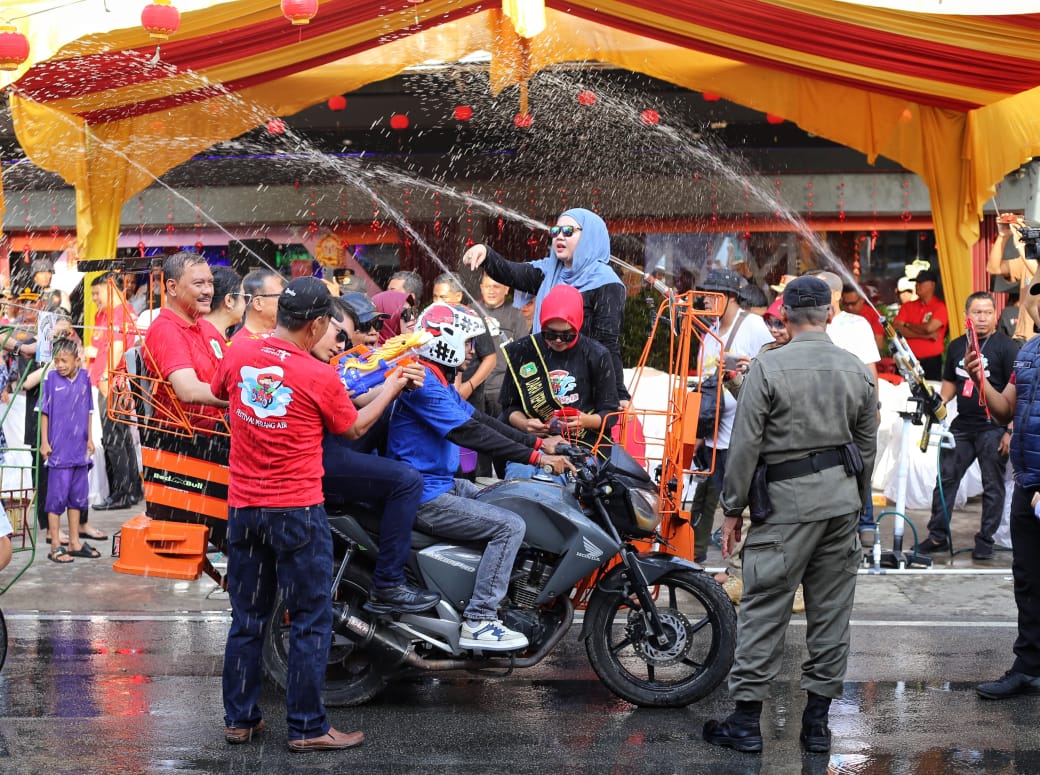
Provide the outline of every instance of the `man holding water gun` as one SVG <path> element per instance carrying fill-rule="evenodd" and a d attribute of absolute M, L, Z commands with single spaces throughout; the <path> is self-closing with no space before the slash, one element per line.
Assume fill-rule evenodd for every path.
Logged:
<path fill-rule="evenodd" d="M 990 560 L 993 556 L 993 536 L 1000 524 L 1005 498 L 1005 469 L 1008 458 L 1011 433 L 1007 426 L 994 420 L 977 386 L 965 369 L 965 354 L 977 342 L 977 356 L 981 358 L 986 377 L 996 390 L 1003 390 L 1012 374 L 1018 347 L 1012 339 L 996 331 L 997 316 L 993 297 L 987 292 L 977 292 L 967 298 L 965 309 L 969 333 L 952 340 L 947 348 L 940 394 L 944 404 L 957 397 L 957 415 L 950 425 L 956 444 L 955 450 L 941 450 L 939 480 L 933 494 L 931 516 L 928 526 L 928 535 L 917 547 L 924 554 L 950 549 L 949 521 L 957 490 L 964 475 L 974 459 L 979 461 L 983 487 L 981 525 L 976 536 L 972 555 L 975 560 Z"/>

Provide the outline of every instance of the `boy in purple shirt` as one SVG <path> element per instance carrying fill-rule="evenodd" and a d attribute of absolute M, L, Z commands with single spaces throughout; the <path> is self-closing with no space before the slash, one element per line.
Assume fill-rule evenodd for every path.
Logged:
<path fill-rule="evenodd" d="M 79 519 L 81 510 L 87 508 L 89 497 L 88 468 L 94 453 L 91 431 L 91 415 L 93 407 L 89 376 L 78 364 L 77 344 L 70 339 L 58 337 L 53 344 L 53 368 L 44 379 L 39 406 L 40 416 L 40 452 L 49 470 L 45 507 L 49 515 L 48 538 L 52 548 L 47 558 L 58 563 L 72 562 L 74 557 L 98 558 L 101 553 L 79 538 Z M 60 543 L 60 515 L 67 510 L 69 529 L 69 546 L 66 550 Z"/>

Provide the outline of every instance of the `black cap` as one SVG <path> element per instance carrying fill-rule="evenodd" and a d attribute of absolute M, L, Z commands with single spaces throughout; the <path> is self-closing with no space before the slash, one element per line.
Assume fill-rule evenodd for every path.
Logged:
<path fill-rule="evenodd" d="M 340 294 L 341 302 L 352 311 L 360 324 L 365 324 L 377 318 L 382 318 L 389 317 L 385 314 L 379 312 L 374 303 L 366 294 L 359 291 L 347 291 Z"/>
<path fill-rule="evenodd" d="M 710 292 L 727 293 L 737 296 L 745 282 L 744 278 L 739 274 L 731 270 L 719 269 L 714 269 L 709 271 L 703 282 L 698 286 L 698 290 Z"/>
<path fill-rule="evenodd" d="M 311 320 L 329 314 L 332 297 L 323 281 L 314 277 L 300 277 L 290 281 L 279 297 L 278 302 L 279 312 L 301 320 Z"/>
<path fill-rule="evenodd" d="M 914 281 L 917 283 L 928 281 L 933 282 L 938 282 L 938 276 L 933 270 L 922 270 L 917 275 Z"/>
<path fill-rule="evenodd" d="M 801 276 L 788 283 L 783 292 L 783 306 L 790 308 L 830 307 L 832 298 L 830 287 L 821 279 L 815 276 Z"/>

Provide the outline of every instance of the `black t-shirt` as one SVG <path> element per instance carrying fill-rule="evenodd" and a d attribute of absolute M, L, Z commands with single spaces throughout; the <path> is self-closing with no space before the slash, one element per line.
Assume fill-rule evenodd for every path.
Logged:
<path fill-rule="evenodd" d="M 986 418 L 985 409 L 979 405 L 979 388 L 970 381 L 963 365 L 967 344 L 966 336 L 961 336 L 949 342 L 942 379 L 956 385 L 957 415 L 950 427 L 961 431 L 977 431 L 991 424 Z M 979 342 L 988 381 L 998 391 L 1002 391 L 1007 384 L 1013 371 L 1014 360 L 1019 348 L 1018 343 L 1001 333 L 995 333 Z M 970 385 L 970 395 L 965 395 L 965 384 Z"/>

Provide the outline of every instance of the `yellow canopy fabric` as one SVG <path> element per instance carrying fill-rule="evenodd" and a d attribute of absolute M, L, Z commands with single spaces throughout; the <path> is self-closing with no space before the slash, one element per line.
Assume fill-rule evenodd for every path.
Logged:
<path fill-rule="evenodd" d="M 492 86 L 496 91 L 521 82 L 543 67 L 572 60 L 605 62 L 698 90 L 713 92 L 745 106 L 782 116 L 808 131 L 863 152 L 871 159 L 882 154 L 919 175 L 929 187 L 940 261 L 954 334 L 958 332 L 960 307 L 971 288 L 970 248 L 978 239 L 980 215 L 998 180 L 1038 153 L 1040 142 L 1040 14 L 975 17 L 918 14 L 819 0 L 550 0 L 505 0 L 504 7 L 471 0 L 427 0 L 418 4 L 380 0 L 324 0 L 310 25 L 293 29 L 281 16 L 276 2 L 241 1 L 210 4 L 179 2 L 182 27 L 162 49 L 159 64 L 149 64 L 155 48 L 135 19 L 119 16 L 120 28 L 85 27 L 91 33 L 72 40 L 31 38 L 33 60 L 15 76 L 11 110 L 20 143 L 35 164 L 56 172 L 76 187 L 81 255 L 100 258 L 114 254 L 121 205 L 160 175 L 204 149 L 254 127 L 429 60 L 453 61 L 480 49 L 492 52 Z M 76 29 L 77 5 L 62 10 L 68 30 Z"/>

